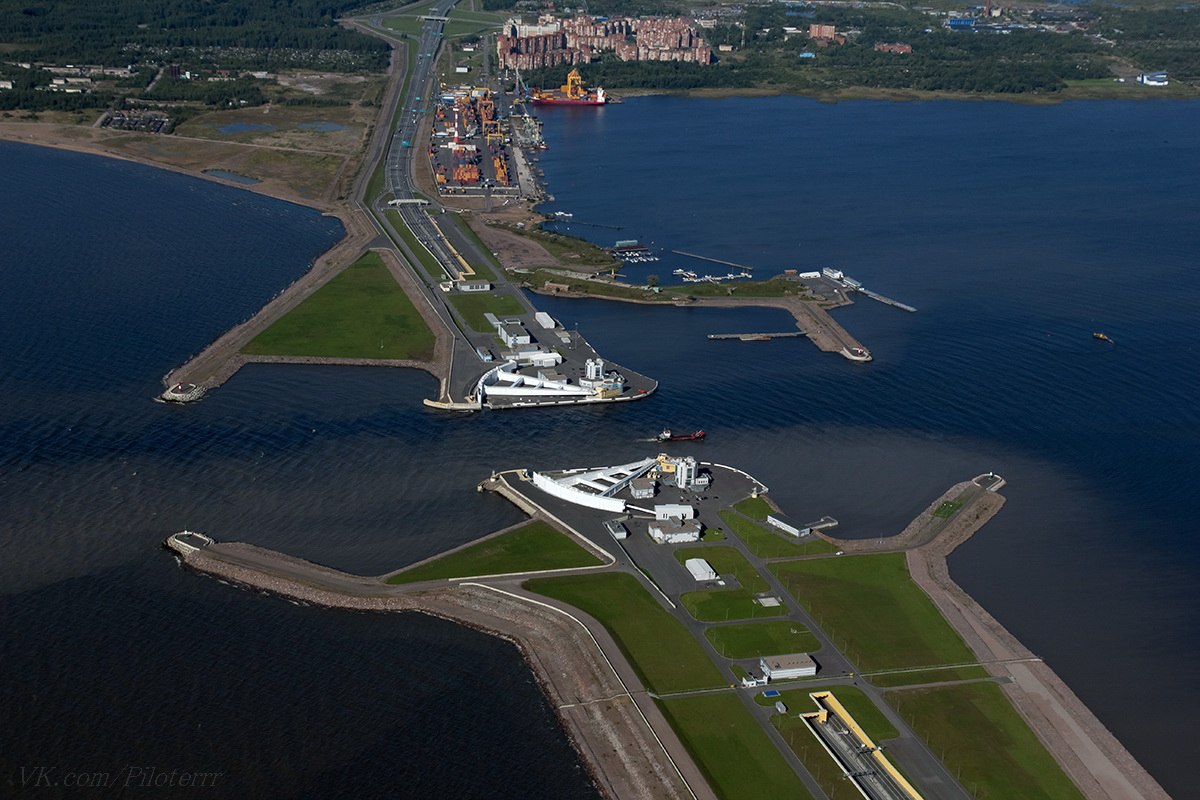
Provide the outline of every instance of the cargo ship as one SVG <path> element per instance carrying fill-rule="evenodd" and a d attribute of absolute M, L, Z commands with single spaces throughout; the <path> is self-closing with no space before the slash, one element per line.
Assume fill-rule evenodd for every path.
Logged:
<path fill-rule="evenodd" d="M 703 430 L 685 434 L 674 434 L 670 428 L 665 428 L 658 436 L 658 440 L 663 442 L 686 441 L 696 441 L 703 440 L 707 434 Z"/>
<path fill-rule="evenodd" d="M 605 105 L 608 101 L 604 89 L 600 88 L 594 90 L 584 89 L 581 75 L 577 69 L 572 69 L 567 75 L 567 83 L 561 86 L 557 92 L 541 90 L 534 90 L 529 97 L 534 105 L 570 105 L 593 106 Z"/>

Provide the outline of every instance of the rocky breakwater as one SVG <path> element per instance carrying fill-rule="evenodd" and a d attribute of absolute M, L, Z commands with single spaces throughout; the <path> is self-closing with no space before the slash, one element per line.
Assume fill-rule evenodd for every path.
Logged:
<path fill-rule="evenodd" d="M 394 586 L 374 577 L 352 575 L 248 544 L 215 542 L 197 547 L 178 540 L 179 533 L 165 543 L 191 569 L 240 585 L 320 606 L 370 611 L 423 613 L 456 622 L 509 641 L 519 649 L 602 793 L 611 798 L 684 798 L 695 797 L 629 693 L 643 691 L 641 686 L 625 685 L 617 675 L 616 667 L 629 674 L 618 653 L 604 654 L 584 624 L 548 605 L 526 599 L 511 592 L 477 583 L 430 583 Z"/>

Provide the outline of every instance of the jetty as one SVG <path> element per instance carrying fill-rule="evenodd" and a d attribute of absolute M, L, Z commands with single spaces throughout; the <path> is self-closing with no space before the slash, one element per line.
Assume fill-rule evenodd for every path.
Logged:
<path fill-rule="evenodd" d="M 679 250 L 670 251 L 675 254 L 706 261 L 720 264 L 748 271 L 753 270 L 753 267 L 729 261 L 714 258 Z"/>
<path fill-rule="evenodd" d="M 872 299 L 887 305 L 892 306 L 911 313 L 914 313 L 918 310 L 914 307 L 864 288 L 858 288 L 858 292 Z"/>
<path fill-rule="evenodd" d="M 803 331 L 794 331 L 790 332 L 752 333 L 708 334 L 706 339 L 713 340 L 767 341 L 766 340 L 781 338 L 794 338 L 805 337 L 809 334 Z"/>

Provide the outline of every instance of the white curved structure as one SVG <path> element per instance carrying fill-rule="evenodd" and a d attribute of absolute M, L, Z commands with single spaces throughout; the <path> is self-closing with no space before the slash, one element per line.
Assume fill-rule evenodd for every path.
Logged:
<path fill-rule="evenodd" d="M 649 458 L 641 461 L 617 466 L 584 470 L 549 473 L 530 472 L 530 479 L 535 486 L 543 491 L 567 502 L 612 513 L 623 513 L 626 508 L 625 500 L 613 497 L 635 479 L 646 473 L 657 463 L 655 459 Z"/>

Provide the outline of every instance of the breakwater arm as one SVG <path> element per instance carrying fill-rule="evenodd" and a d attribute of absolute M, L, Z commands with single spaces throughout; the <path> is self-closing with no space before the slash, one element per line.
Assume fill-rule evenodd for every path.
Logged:
<path fill-rule="evenodd" d="M 179 544 L 176 534 L 166 543 L 189 568 L 229 581 L 303 602 L 327 607 L 386 612 L 419 612 L 446 619 L 509 640 L 523 655 L 600 790 L 609 798 L 706 798 L 712 795 L 693 777 L 691 786 L 680 777 L 680 768 L 698 776 L 696 769 L 678 752 L 670 757 L 638 707 L 634 695 L 644 696 L 644 687 L 617 676 L 634 674 L 619 651 L 604 652 L 581 622 L 544 604 L 527 601 L 513 593 L 475 584 L 430 583 L 392 586 L 375 577 L 357 576 L 244 543 L 214 543 L 198 548 Z"/>

